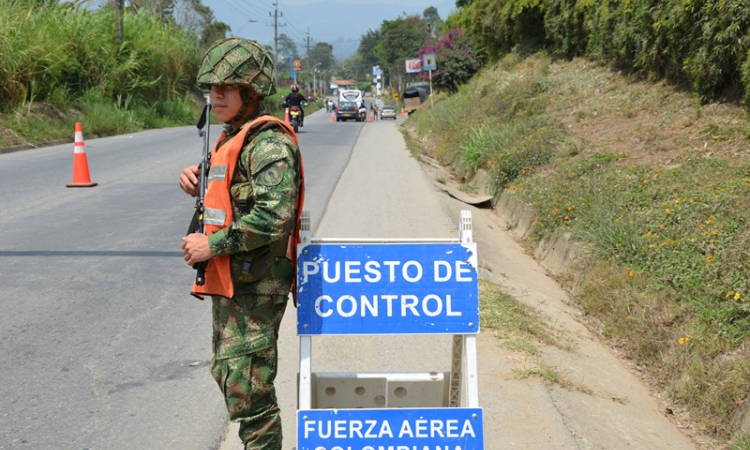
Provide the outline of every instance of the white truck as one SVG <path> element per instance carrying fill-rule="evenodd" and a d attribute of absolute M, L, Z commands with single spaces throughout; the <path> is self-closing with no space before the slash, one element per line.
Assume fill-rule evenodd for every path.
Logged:
<path fill-rule="evenodd" d="M 356 102 L 358 106 L 363 103 L 363 99 L 362 92 L 358 90 L 340 90 L 339 93 L 339 102 L 344 101 L 351 101 Z"/>

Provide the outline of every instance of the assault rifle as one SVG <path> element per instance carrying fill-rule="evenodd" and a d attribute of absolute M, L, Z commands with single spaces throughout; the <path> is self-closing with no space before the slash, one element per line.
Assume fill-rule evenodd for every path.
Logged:
<path fill-rule="evenodd" d="M 204 199 L 207 188 L 208 178 L 208 174 L 210 167 L 211 152 L 209 136 L 210 124 L 210 114 L 212 106 L 209 99 L 198 122 L 199 136 L 203 137 L 203 148 L 201 161 L 199 165 L 199 181 L 196 199 L 195 211 L 189 227 L 188 234 L 195 233 L 205 234 L 204 219 L 204 214 L 205 210 Z M 197 270 L 196 279 L 196 284 L 202 286 L 205 281 L 205 270 L 207 265 L 207 261 L 194 264 L 193 268 Z"/>

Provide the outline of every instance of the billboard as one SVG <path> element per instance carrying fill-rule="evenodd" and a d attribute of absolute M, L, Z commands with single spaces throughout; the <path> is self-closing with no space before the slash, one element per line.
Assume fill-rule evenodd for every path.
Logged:
<path fill-rule="evenodd" d="M 422 60 L 420 59 L 413 59 L 411 60 L 405 60 L 406 68 L 406 72 L 409 73 L 417 73 L 422 71 Z"/>

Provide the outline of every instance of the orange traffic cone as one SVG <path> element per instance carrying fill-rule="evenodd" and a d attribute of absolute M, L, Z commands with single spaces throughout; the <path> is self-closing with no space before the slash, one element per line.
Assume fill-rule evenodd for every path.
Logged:
<path fill-rule="evenodd" d="M 331 122 L 335 122 L 335 111 L 332 111 L 331 120 Z"/>
<path fill-rule="evenodd" d="M 73 168 L 73 178 L 72 183 L 65 186 L 70 187 L 92 187 L 97 185 L 97 183 L 92 183 L 90 178 L 89 171 L 82 132 L 82 128 L 80 123 L 76 123 L 75 128 L 75 140 Z"/>
<path fill-rule="evenodd" d="M 290 123 L 289 110 L 289 108 L 286 108 L 285 111 L 285 121 L 286 123 Z"/>
<path fill-rule="evenodd" d="M 405 109 L 401 108 L 401 116 L 405 116 L 406 115 L 404 110 Z"/>
<path fill-rule="evenodd" d="M 369 121 L 371 122 L 375 121 L 374 120 L 373 112 L 372 111 L 370 112 Z"/>

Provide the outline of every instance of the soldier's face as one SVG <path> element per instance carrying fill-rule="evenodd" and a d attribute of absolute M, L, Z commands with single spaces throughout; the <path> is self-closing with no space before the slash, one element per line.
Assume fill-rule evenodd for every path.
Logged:
<path fill-rule="evenodd" d="M 238 85 L 211 85 L 210 95 L 213 107 L 217 117 L 221 121 L 227 123 L 233 119 L 243 105 Z"/>

